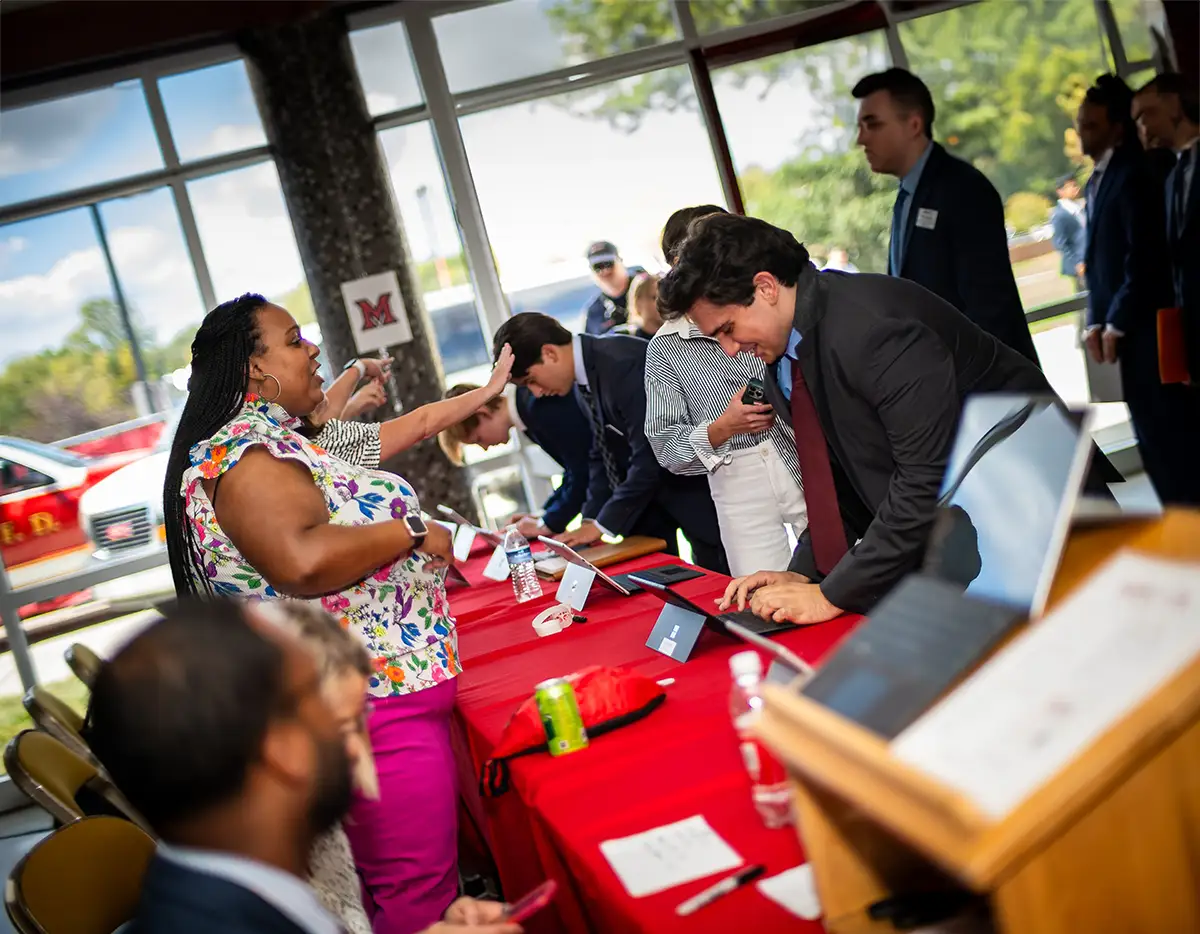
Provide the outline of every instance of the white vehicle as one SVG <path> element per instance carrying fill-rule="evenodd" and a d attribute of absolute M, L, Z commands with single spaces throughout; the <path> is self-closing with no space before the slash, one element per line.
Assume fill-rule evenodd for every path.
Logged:
<path fill-rule="evenodd" d="M 79 514 L 81 527 L 94 547 L 87 569 L 94 569 L 109 561 L 161 553 L 165 556 L 162 493 L 171 443 L 178 423 L 181 408 L 169 421 L 154 449 L 147 455 L 115 472 L 86 491 L 80 501 Z M 173 581 L 169 566 L 164 566 L 110 580 L 93 586 L 95 599 L 112 604 L 131 603 L 145 605 L 174 596 Z"/>

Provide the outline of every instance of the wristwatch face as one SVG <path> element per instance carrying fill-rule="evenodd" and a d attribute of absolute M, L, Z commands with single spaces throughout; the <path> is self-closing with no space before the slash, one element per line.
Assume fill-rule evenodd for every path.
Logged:
<path fill-rule="evenodd" d="M 427 534 L 427 526 L 420 516 L 410 515 L 405 517 L 405 521 L 411 533 L 415 536 L 423 536 Z"/>

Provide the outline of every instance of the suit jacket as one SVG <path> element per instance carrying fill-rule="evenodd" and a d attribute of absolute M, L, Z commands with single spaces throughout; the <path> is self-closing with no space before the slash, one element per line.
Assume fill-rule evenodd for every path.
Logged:
<path fill-rule="evenodd" d="M 906 247 L 900 270 L 889 268 L 889 274 L 913 280 L 943 298 L 985 331 L 1037 364 L 1037 357 L 1009 259 L 1003 205 L 998 193 L 985 176 L 970 164 L 946 152 L 941 145 L 934 143 L 909 207 L 906 223 Z M 922 211 L 937 213 L 932 228 L 918 223 Z"/>
<path fill-rule="evenodd" d="M 518 387 L 515 399 L 518 414 L 525 427 L 525 435 L 563 468 L 563 480 L 543 505 L 543 523 L 554 532 L 562 532 L 580 511 L 587 496 L 592 438 L 590 423 L 574 395 L 562 397 L 536 397 L 526 387 Z"/>
<path fill-rule="evenodd" d="M 1177 209 L 1177 193 L 1183 184 L 1183 163 L 1178 163 L 1167 178 L 1166 191 L 1167 234 L 1169 254 L 1172 266 L 1175 305 L 1183 309 L 1189 368 L 1194 384 L 1200 379 L 1200 160 L 1200 144 L 1194 144 L 1189 157 L 1199 163 L 1192 168 L 1192 180 L 1182 212 Z"/>
<path fill-rule="evenodd" d="M 1061 275 L 1076 278 L 1076 266 L 1084 261 L 1086 246 L 1086 230 L 1081 217 L 1065 208 L 1060 204 L 1055 205 L 1050 217 L 1050 222 L 1052 229 L 1052 244 L 1055 250 L 1059 252 L 1061 257 Z"/>
<path fill-rule="evenodd" d="M 1110 325 L 1127 334 L 1151 332 L 1155 329 L 1157 309 L 1172 305 L 1171 282 L 1165 233 L 1166 228 L 1161 191 L 1139 147 L 1133 145 L 1115 149 L 1096 190 L 1092 192 L 1087 231 L 1088 326 Z"/>
<path fill-rule="evenodd" d="M 629 282 L 624 293 L 616 298 L 611 298 L 599 289 L 595 295 L 584 308 L 585 323 L 585 333 L 593 335 L 606 334 L 615 327 L 626 324 L 628 317 L 628 293 L 634 279 L 645 271 L 641 266 L 631 266 L 627 268 L 629 276 Z"/>
<path fill-rule="evenodd" d="M 828 443 L 840 510 L 850 544 L 860 539 L 821 583 L 824 595 L 837 607 L 865 613 L 906 574 L 918 568 L 935 512 L 936 502 L 964 399 L 970 393 L 1003 391 L 1053 394 L 1038 366 L 983 331 L 937 295 L 911 282 L 877 275 L 819 272 L 809 267 L 798 281 L 794 328 L 803 336 L 796 353 Z M 810 532 L 804 531 L 788 568 L 820 581 L 812 554 Z M 791 409 L 778 384 L 778 363 L 767 368 L 766 391 L 779 416 L 791 423 Z"/>
<path fill-rule="evenodd" d="M 647 342 L 631 336 L 611 335 L 600 338 L 583 334 L 579 337 L 589 391 L 598 400 L 605 424 L 592 424 L 592 432 L 602 432 L 621 479 L 615 490 L 609 486 L 599 444 L 592 444 L 588 495 L 582 513 L 614 534 L 630 534 L 641 515 L 655 502 L 678 521 L 686 534 L 694 533 L 705 542 L 720 542 L 716 514 L 706 477 L 676 477 L 659 464 L 644 432 L 646 403 L 644 377 Z M 592 418 L 590 407 L 575 388 L 580 407 Z"/>
<path fill-rule="evenodd" d="M 228 880 L 187 868 L 157 855 L 150 864 L 144 884 L 137 916 L 128 929 L 128 934 L 308 934 L 302 928 L 254 893 Z"/>

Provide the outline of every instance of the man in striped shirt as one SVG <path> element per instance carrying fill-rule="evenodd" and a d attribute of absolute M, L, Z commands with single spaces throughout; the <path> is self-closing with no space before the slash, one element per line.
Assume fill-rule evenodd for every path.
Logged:
<path fill-rule="evenodd" d="M 807 526 L 807 512 L 792 431 L 785 421 L 774 418 L 770 404 L 746 405 L 741 400 L 750 381 L 764 379 L 763 362 L 745 353 L 729 358 L 714 339 L 708 338 L 686 317 L 665 324 L 650 341 L 646 358 L 646 434 L 659 464 L 678 475 L 707 476 L 731 573 L 738 578 L 763 569 L 784 570 L 791 559 L 793 542 Z M 692 219 L 725 211 L 713 204 L 677 210 L 663 230 L 663 254 L 672 263 Z"/>

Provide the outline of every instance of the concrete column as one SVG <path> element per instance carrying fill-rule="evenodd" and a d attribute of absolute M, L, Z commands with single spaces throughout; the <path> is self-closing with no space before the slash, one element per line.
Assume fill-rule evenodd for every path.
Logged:
<path fill-rule="evenodd" d="M 336 373 L 356 353 L 340 290 L 341 282 L 391 270 L 397 272 L 414 340 L 390 349 L 395 360 L 391 391 L 405 412 L 440 398 L 444 381 L 396 208 L 389 178 L 359 84 L 343 18 L 324 11 L 293 23 L 250 30 L 237 37 L 244 51 L 268 140 L 274 151 L 282 188 L 323 337 L 323 347 Z M 435 514 L 437 503 L 449 503 L 469 516 L 474 514 L 465 472 L 450 465 L 430 439 L 384 464 L 416 487 L 426 511 Z M 395 413 L 380 411 L 379 419 Z"/>

